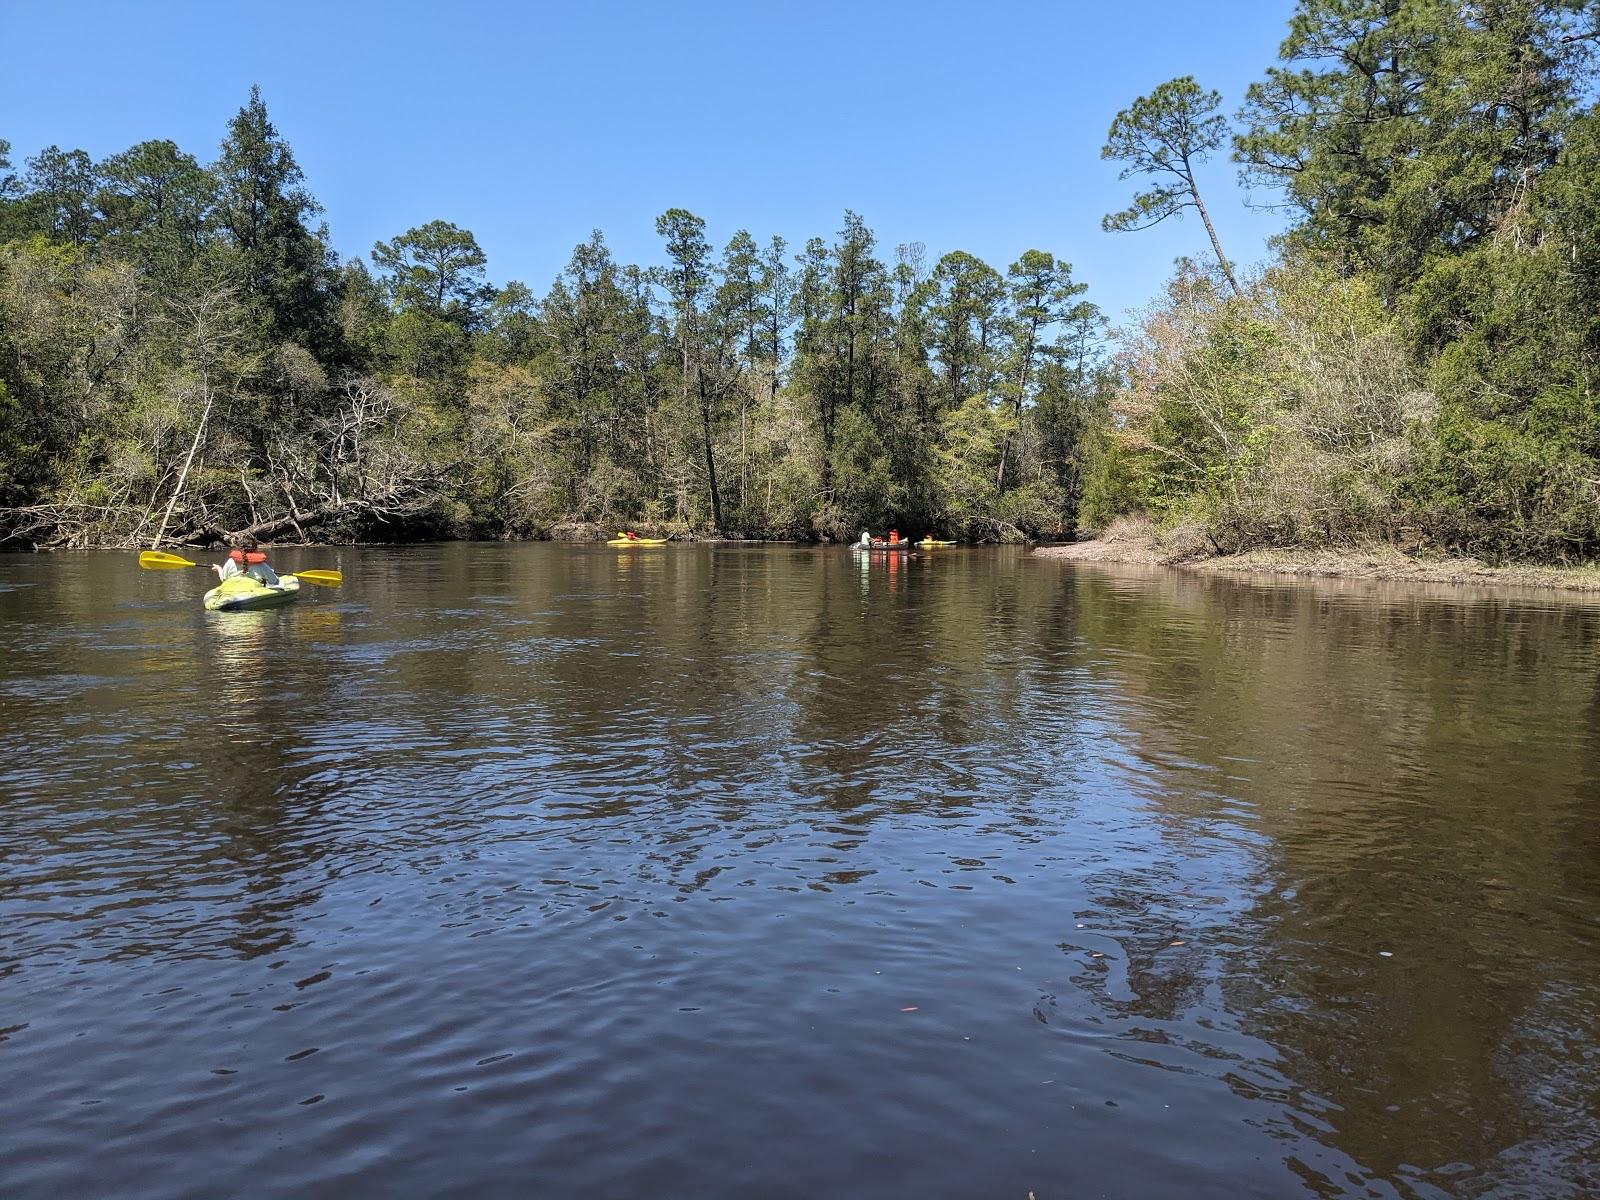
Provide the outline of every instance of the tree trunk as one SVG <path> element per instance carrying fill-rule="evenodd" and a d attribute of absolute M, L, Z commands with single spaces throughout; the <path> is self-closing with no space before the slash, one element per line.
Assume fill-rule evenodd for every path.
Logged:
<path fill-rule="evenodd" d="M 823 395 L 820 405 L 821 430 L 822 438 L 821 487 L 823 492 L 831 494 L 832 484 L 832 455 L 835 403 L 832 395 Z"/>
<path fill-rule="evenodd" d="M 704 381 L 702 377 L 699 386 L 704 451 L 708 476 L 708 487 L 712 510 L 712 533 L 720 533 L 722 526 L 721 500 L 718 485 L 713 450 L 709 400 L 706 395 Z"/>
<path fill-rule="evenodd" d="M 1017 396 L 1014 402 L 1014 415 L 1020 427 L 1021 415 L 1031 363 L 1031 358 L 1036 345 L 1039 322 L 1036 318 L 1029 328 L 1027 344 L 1022 357 Z M 1003 492 L 1011 435 L 1008 429 L 1003 437 L 1002 448 L 996 479 L 997 496 Z"/>
<path fill-rule="evenodd" d="M 184 465 L 166 509 L 160 526 L 151 548 L 158 549 L 176 503 L 184 487 L 190 468 L 203 436 L 211 409 L 213 398 L 209 389 L 209 376 L 208 371 L 203 374 L 202 386 L 206 394 L 202 415 Z"/>
<path fill-rule="evenodd" d="M 1223 251 L 1211 220 L 1193 178 L 1192 171 L 1188 175 L 1191 194 L 1209 237 L 1219 264 L 1227 280 L 1236 296 L 1243 297 L 1243 292 Z"/>

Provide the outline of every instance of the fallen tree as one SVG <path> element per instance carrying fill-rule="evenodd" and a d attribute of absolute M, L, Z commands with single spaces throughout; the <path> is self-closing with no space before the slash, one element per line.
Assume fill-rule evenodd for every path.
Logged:
<path fill-rule="evenodd" d="M 324 410 L 273 436 L 261 460 L 225 477 L 212 468 L 203 483 L 182 489 L 199 437 L 192 443 L 182 470 L 166 473 L 178 480 L 166 506 L 162 543 L 202 547 L 236 543 L 248 537 L 264 542 L 377 540 L 384 529 L 393 529 L 437 515 L 458 462 L 431 457 L 426 439 L 407 427 L 407 418 L 388 389 L 366 377 L 351 377 L 332 390 Z M 151 500 L 137 500 L 131 485 L 110 497 L 87 498 L 73 490 L 52 501 L 0 510 L 0 544 L 37 550 L 82 547 L 130 548 L 145 545 L 152 533 Z"/>

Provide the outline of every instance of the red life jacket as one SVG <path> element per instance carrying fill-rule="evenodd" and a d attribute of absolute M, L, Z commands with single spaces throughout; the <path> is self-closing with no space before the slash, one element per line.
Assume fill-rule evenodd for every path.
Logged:
<path fill-rule="evenodd" d="M 233 549 L 228 553 L 228 558 L 241 565 L 253 565 L 262 564 L 267 561 L 267 555 L 258 551 L 245 552 L 239 549 Z"/>

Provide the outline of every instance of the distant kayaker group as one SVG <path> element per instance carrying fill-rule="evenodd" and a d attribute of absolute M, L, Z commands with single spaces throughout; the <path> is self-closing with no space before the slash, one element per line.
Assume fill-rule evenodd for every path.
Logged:
<path fill-rule="evenodd" d="M 886 538 L 875 537 L 868 531 L 863 531 L 858 541 L 852 545 L 853 550 L 868 552 L 905 552 L 914 547 L 924 548 L 955 545 L 953 541 L 936 540 L 929 533 L 920 542 L 902 538 L 896 529 L 890 529 Z"/>
<path fill-rule="evenodd" d="M 219 583 L 201 598 L 207 610 L 234 611 L 273 607 L 293 601 L 300 591 L 302 581 L 324 587 L 337 587 L 344 581 L 340 571 L 302 569 L 280 577 L 267 561 L 267 554 L 253 536 L 243 536 L 221 563 L 206 564 L 218 577 Z M 893 553 L 956 544 L 927 537 L 917 542 L 902 537 L 897 529 L 890 529 L 886 537 L 877 537 L 865 530 L 850 549 L 866 553 L 888 552 Z M 189 568 L 202 565 L 172 553 L 153 549 L 139 554 L 139 566 L 146 569 Z M 665 545 L 670 539 L 642 537 L 632 530 L 620 532 L 606 544 L 617 547 Z"/>

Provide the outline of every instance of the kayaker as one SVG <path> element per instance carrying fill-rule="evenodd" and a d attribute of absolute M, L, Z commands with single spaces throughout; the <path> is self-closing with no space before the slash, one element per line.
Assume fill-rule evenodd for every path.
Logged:
<path fill-rule="evenodd" d="M 261 551 L 255 538 L 247 536 L 242 541 L 241 545 L 232 549 L 224 563 L 211 565 L 222 581 L 243 574 L 267 586 L 277 586 L 280 582 L 278 576 L 267 563 L 267 555 Z"/>
<path fill-rule="evenodd" d="M 870 532 L 865 530 L 861 532 L 859 544 L 863 546 L 870 546 L 872 541 Z"/>
<path fill-rule="evenodd" d="M 900 540 L 898 532 L 895 528 L 889 531 L 888 542 L 890 545 L 894 545 L 898 544 Z"/>

